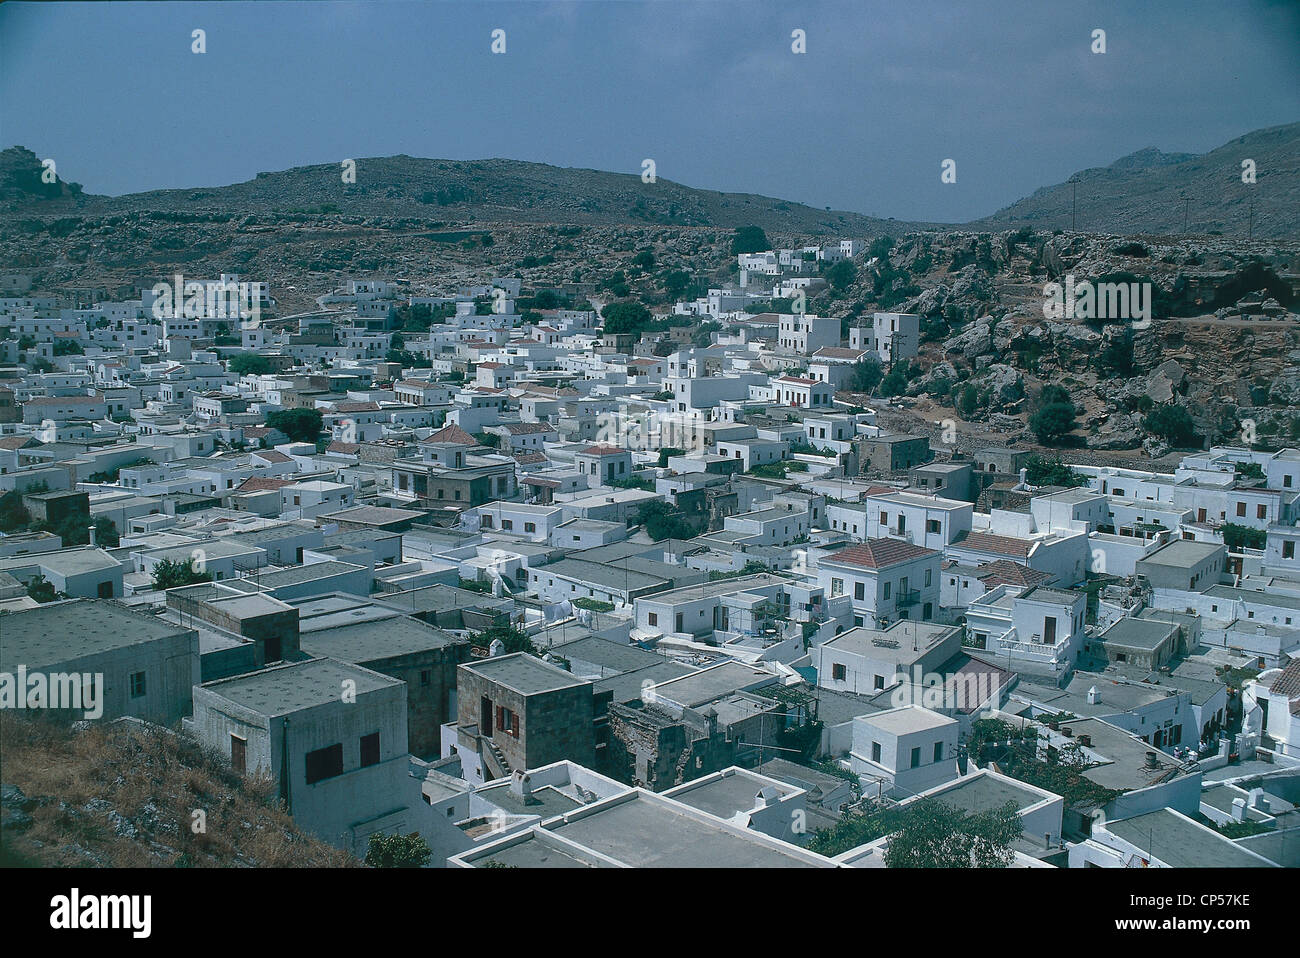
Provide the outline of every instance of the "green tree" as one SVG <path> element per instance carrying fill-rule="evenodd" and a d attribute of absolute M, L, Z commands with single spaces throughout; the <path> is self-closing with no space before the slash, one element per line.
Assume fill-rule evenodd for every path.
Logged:
<path fill-rule="evenodd" d="M 874 391 L 884 377 L 884 373 L 880 361 L 874 355 L 870 355 L 854 364 L 849 382 L 849 387 L 851 391 L 863 393 L 870 393 Z"/>
<path fill-rule="evenodd" d="M 274 368 L 270 360 L 264 356 L 249 352 L 244 352 L 231 357 L 228 363 L 229 371 L 238 375 L 264 375 L 270 373 Z"/>
<path fill-rule="evenodd" d="M 152 583 L 154 588 L 160 591 L 182 586 L 211 581 L 213 575 L 208 571 L 200 572 L 195 569 L 195 559 L 188 558 L 183 562 L 177 562 L 164 558 L 156 564 L 152 572 Z"/>
<path fill-rule="evenodd" d="M 907 812 L 899 828 L 890 836 L 884 857 L 886 866 L 892 868 L 1006 868 L 1015 860 L 1011 844 L 1022 835 L 1023 828 L 1015 802 L 1010 801 L 999 808 L 973 813 L 930 799 L 922 799 L 906 807 Z"/>
<path fill-rule="evenodd" d="M 427 864 L 432 856 L 431 850 L 421 835 L 417 831 L 406 835 L 373 833 L 369 838 L 367 850 L 364 860 L 367 865 L 377 868 L 419 868 Z"/>
<path fill-rule="evenodd" d="M 1194 445 L 1197 439 L 1194 422 L 1186 408 L 1175 404 L 1170 404 L 1157 407 L 1143 419 L 1143 427 L 1152 434 L 1163 439 L 1176 447 L 1184 447 Z"/>
<path fill-rule="evenodd" d="M 731 252 L 734 255 L 749 253 L 764 252 L 772 248 L 763 230 L 757 226 L 744 226 L 736 229 L 732 239 Z"/>
<path fill-rule="evenodd" d="M 911 370 L 911 366 L 908 360 L 902 360 L 893 364 L 888 373 L 881 381 L 879 387 L 880 394 L 887 397 L 902 395 L 906 390 Z"/>
<path fill-rule="evenodd" d="M 635 302 L 615 302 L 606 305 L 600 313 L 604 322 L 604 329 L 607 334 L 618 334 L 622 333 L 639 334 L 652 324 L 652 317 L 648 309 L 642 304 Z"/>
<path fill-rule="evenodd" d="M 315 442 L 321 433 L 323 420 L 322 413 L 317 409 L 298 408 L 298 409 L 281 410 L 269 413 L 266 418 L 267 426 L 278 430 L 294 441 L 305 442 Z"/>
<path fill-rule="evenodd" d="M 857 278 L 857 269 L 851 260 L 845 259 L 834 264 L 827 272 L 827 279 L 832 288 L 838 291 L 842 291 L 852 286 Z"/>
<path fill-rule="evenodd" d="M 1032 417 L 1029 424 L 1031 429 L 1043 445 L 1058 445 L 1075 427 L 1075 409 L 1072 403 L 1053 402 L 1040 408 Z"/>
<path fill-rule="evenodd" d="M 1229 552 L 1239 552 L 1244 548 L 1261 549 L 1266 546 L 1267 531 L 1233 523 L 1226 523 L 1221 529 L 1224 543 Z"/>
<path fill-rule="evenodd" d="M 684 519 L 679 511 L 664 500 L 649 500 L 640 506 L 638 516 L 648 535 L 655 541 L 671 538 L 678 539 L 694 538 L 695 529 Z"/>
<path fill-rule="evenodd" d="M 1070 487 L 1086 485 L 1089 480 L 1084 476 L 1075 472 L 1058 457 L 1050 460 L 1041 456 L 1033 455 L 1026 460 L 1026 481 L 1031 485 L 1039 486 L 1046 485 Z"/>
<path fill-rule="evenodd" d="M 510 654 L 522 652 L 535 656 L 539 656 L 539 652 L 527 633 L 512 624 L 497 624 L 481 633 L 477 640 L 480 645 L 486 648 L 490 648 L 493 642 L 498 640 L 502 642 L 505 654 Z"/>
<path fill-rule="evenodd" d="M 29 597 L 40 603 L 48 603 L 54 601 L 56 597 L 56 591 L 54 585 L 46 580 L 41 574 L 37 573 L 27 582 L 27 593 Z"/>

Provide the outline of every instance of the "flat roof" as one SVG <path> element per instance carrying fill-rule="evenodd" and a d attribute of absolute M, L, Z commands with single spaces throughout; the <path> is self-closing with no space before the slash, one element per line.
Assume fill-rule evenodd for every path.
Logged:
<path fill-rule="evenodd" d="M 248 674 L 203 684 L 202 688 L 213 692 L 237 704 L 269 717 L 288 714 L 318 706 L 342 702 L 341 691 L 344 681 L 350 680 L 356 683 L 355 689 L 358 696 L 379 690 L 405 686 L 403 682 L 358 666 L 328 658 L 318 658 L 272 667 Z"/>
<path fill-rule="evenodd" d="M 1168 808 L 1164 808 L 1119 821 L 1108 821 L 1105 826 L 1110 832 L 1172 867 L 1210 867 L 1251 868 L 1268 867 L 1267 863 L 1227 838 Z"/>
<path fill-rule="evenodd" d="M 592 684 L 525 652 L 520 652 L 463 664 L 458 666 L 524 695 L 538 694 L 578 686 Z"/>
<path fill-rule="evenodd" d="M 759 792 L 767 787 L 777 791 L 782 798 L 795 794 L 800 788 L 784 782 L 738 768 L 731 768 L 705 778 L 686 783 L 669 791 L 668 797 L 723 819 L 730 819 L 738 813 L 747 813 L 759 805 Z"/>
<path fill-rule="evenodd" d="M 110 601 L 77 599 L 40 605 L 36 608 L 0 614 L 0 666 L 9 671 L 22 664 L 31 670 L 172 636 L 191 634 L 195 631 L 150 614 L 134 610 Z"/>
<path fill-rule="evenodd" d="M 456 644 L 466 644 L 466 641 L 405 615 L 397 615 L 384 619 L 306 632 L 300 635 L 300 648 L 313 655 L 326 655 L 344 661 L 359 663 L 441 649 Z"/>
<path fill-rule="evenodd" d="M 1118 620 L 1099 637 L 1102 642 L 1108 645 L 1115 645 L 1152 652 L 1171 637 L 1180 627 L 1175 623 L 1153 619 L 1145 619 L 1126 616 Z"/>
<path fill-rule="evenodd" d="M 1008 802 L 1013 802 L 1020 812 L 1050 798 L 1015 780 L 981 771 L 958 779 L 952 785 L 940 786 L 928 796 L 944 804 L 973 813 L 991 811 L 1002 807 Z"/>
<path fill-rule="evenodd" d="M 939 713 L 915 706 L 908 706 L 878 712 L 862 717 L 863 721 L 869 722 L 872 726 L 897 735 L 903 735 L 958 724 L 955 720 Z"/>
<path fill-rule="evenodd" d="M 669 799 L 638 791 L 547 824 L 548 831 L 633 867 L 717 868 L 804 867 L 832 866 L 831 861 L 750 831 L 730 827 L 710 816 L 688 813 L 687 808 Z"/>
<path fill-rule="evenodd" d="M 761 684 L 770 684 L 776 682 L 776 675 L 738 662 L 725 662 L 660 684 L 655 687 L 656 696 L 689 708 L 705 704 L 737 691 L 747 690 Z"/>
<path fill-rule="evenodd" d="M 1178 538 L 1137 562 L 1179 568 L 1189 568 L 1225 550 L 1221 543 L 1212 543 Z"/>
<path fill-rule="evenodd" d="M 883 630 L 859 626 L 850 629 L 826 641 L 822 647 L 892 662 L 911 662 L 939 644 L 954 632 L 955 626 L 908 619 L 896 621 Z"/>

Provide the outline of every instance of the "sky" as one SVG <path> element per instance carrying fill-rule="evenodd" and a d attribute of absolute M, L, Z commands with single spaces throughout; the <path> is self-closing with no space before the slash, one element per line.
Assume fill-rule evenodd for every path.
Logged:
<path fill-rule="evenodd" d="M 5 3 L 0 6 L 0 148 L 20 144 L 56 161 L 59 176 L 102 194 L 229 184 L 290 167 L 396 154 L 453 159 L 505 158 L 640 174 L 644 159 L 654 159 L 658 176 L 697 188 L 758 193 L 813 205 L 909 220 L 959 222 L 987 215 L 1032 192 L 1150 145 L 1169 152 L 1204 152 L 1252 130 L 1300 120 L 1300 1 L 1121 0 L 1111 3 L 1040 0 L 831 0 L 619 0 L 279 2 L 219 3 Z M 955 160 L 956 183 L 942 183 L 943 162 Z M 505 53 L 491 52 L 495 29 L 505 30 Z M 205 30 L 206 53 L 192 52 L 195 29 Z M 806 53 L 792 52 L 794 30 L 804 31 Z M 1105 53 L 1092 52 L 1096 29 L 1105 30 Z"/>

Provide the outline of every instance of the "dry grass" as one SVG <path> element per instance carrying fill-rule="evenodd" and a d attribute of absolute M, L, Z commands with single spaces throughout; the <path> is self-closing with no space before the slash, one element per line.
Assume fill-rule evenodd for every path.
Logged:
<path fill-rule="evenodd" d="M 301 831 L 280 806 L 269 781 L 244 779 L 191 737 L 131 722 L 75 727 L 43 715 L 0 713 L 0 776 L 5 784 L 19 786 L 27 798 L 28 827 L 5 827 L 2 852 L 6 862 L 50 867 L 95 866 L 136 867 L 348 867 L 357 860 Z M 205 830 L 194 832 L 195 810 L 206 813 Z"/>

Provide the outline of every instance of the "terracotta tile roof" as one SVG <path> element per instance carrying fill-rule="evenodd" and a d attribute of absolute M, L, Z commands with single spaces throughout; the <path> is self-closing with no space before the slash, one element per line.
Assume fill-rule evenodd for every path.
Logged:
<path fill-rule="evenodd" d="M 1290 699 L 1300 700 L 1300 659 L 1295 659 L 1272 681 L 1271 689 L 1272 693 L 1286 696 Z"/>
<path fill-rule="evenodd" d="M 547 423 L 521 423 L 506 423 L 500 424 L 512 435 L 528 435 L 555 432 L 557 428 Z"/>
<path fill-rule="evenodd" d="M 513 457 L 518 464 L 525 465 L 529 465 L 541 463 L 549 461 L 543 453 L 531 451 L 523 451 L 515 453 Z"/>
<path fill-rule="evenodd" d="M 578 454 L 602 456 L 619 455 L 627 451 L 618 447 L 594 445 L 583 449 Z"/>
<path fill-rule="evenodd" d="M 833 346 L 828 346 L 820 348 L 814 352 L 813 357 L 817 357 L 837 359 L 856 359 L 864 355 L 866 351 L 852 348 Z"/>
<path fill-rule="evenodd" d="M 1030 550 L 1030 543 L 1021 539 L 984 532 L 971 531 L 957 537 L 952 544 L 957 547 L 1023 558 L 1027 558 Z"/>
<path fill-rule="evenodd" d="M 284 463 L 293 462 L 292 458 L 285 454 L 274 450 L 260 450 L 251 454 L 261 460 L 272 463 Z"/>
<path fill-rule="evenodd" d="M 343 402 L 335 404 L 333 408 L 335 412 L 355 412 L 380 411 L 381 408 L 377 402 L 371 401 L 364 401 L 360 402 Z"/>
<path fill-rule="evenodd" d="M 425 443 L 455 443 L 463 445 L 474 446 L 480 445 L 479 441 L 456 424 L 451 423 L 421 441 Z"/>
<path fill-rule="evenodd" d="M 884 539 L 870 539 L 860 544 L 854 545 L 824 558 L 823 563 L 838 563 L 874 569 L 884 568 L 930 555 L 937 555 L 934 551 L 900 539 L 882 538 Z"/>
<path fill-rule="evenodd" d="M 1020 586 L 1033 586 L 1043 584 L 1054 578 L 1050 573 L 1039 571 L 1007 559 L 1001 559 L 991 562 L 985 563 L 977 567 L 976 577 L 990 588 L 1000 584 L 1006 584 Z"/>
<path fill-rule="evenodd" d="M 359 451 L 360 445 L 356 443 L 348 443 L 336 441 L 332 441 L 326 448 L 326 452 L 330 452 L 349 455 L 356 455 Z"/>
<path fill-rule="evenodd" d="M 270 477 L 254 476 L 245 480 L 240 486 L 235 489 L 235 493 L 242 493 L 271 490 L 277 490 L 294 483 L 290 480 L 278 479 Z"/>
<path fill-rule="evenodd" d="M 815 385 L 820 382 L 814 379 L 791 376 L 782 376 L 775 381 L 779 382 L 803 385 Z"/>

